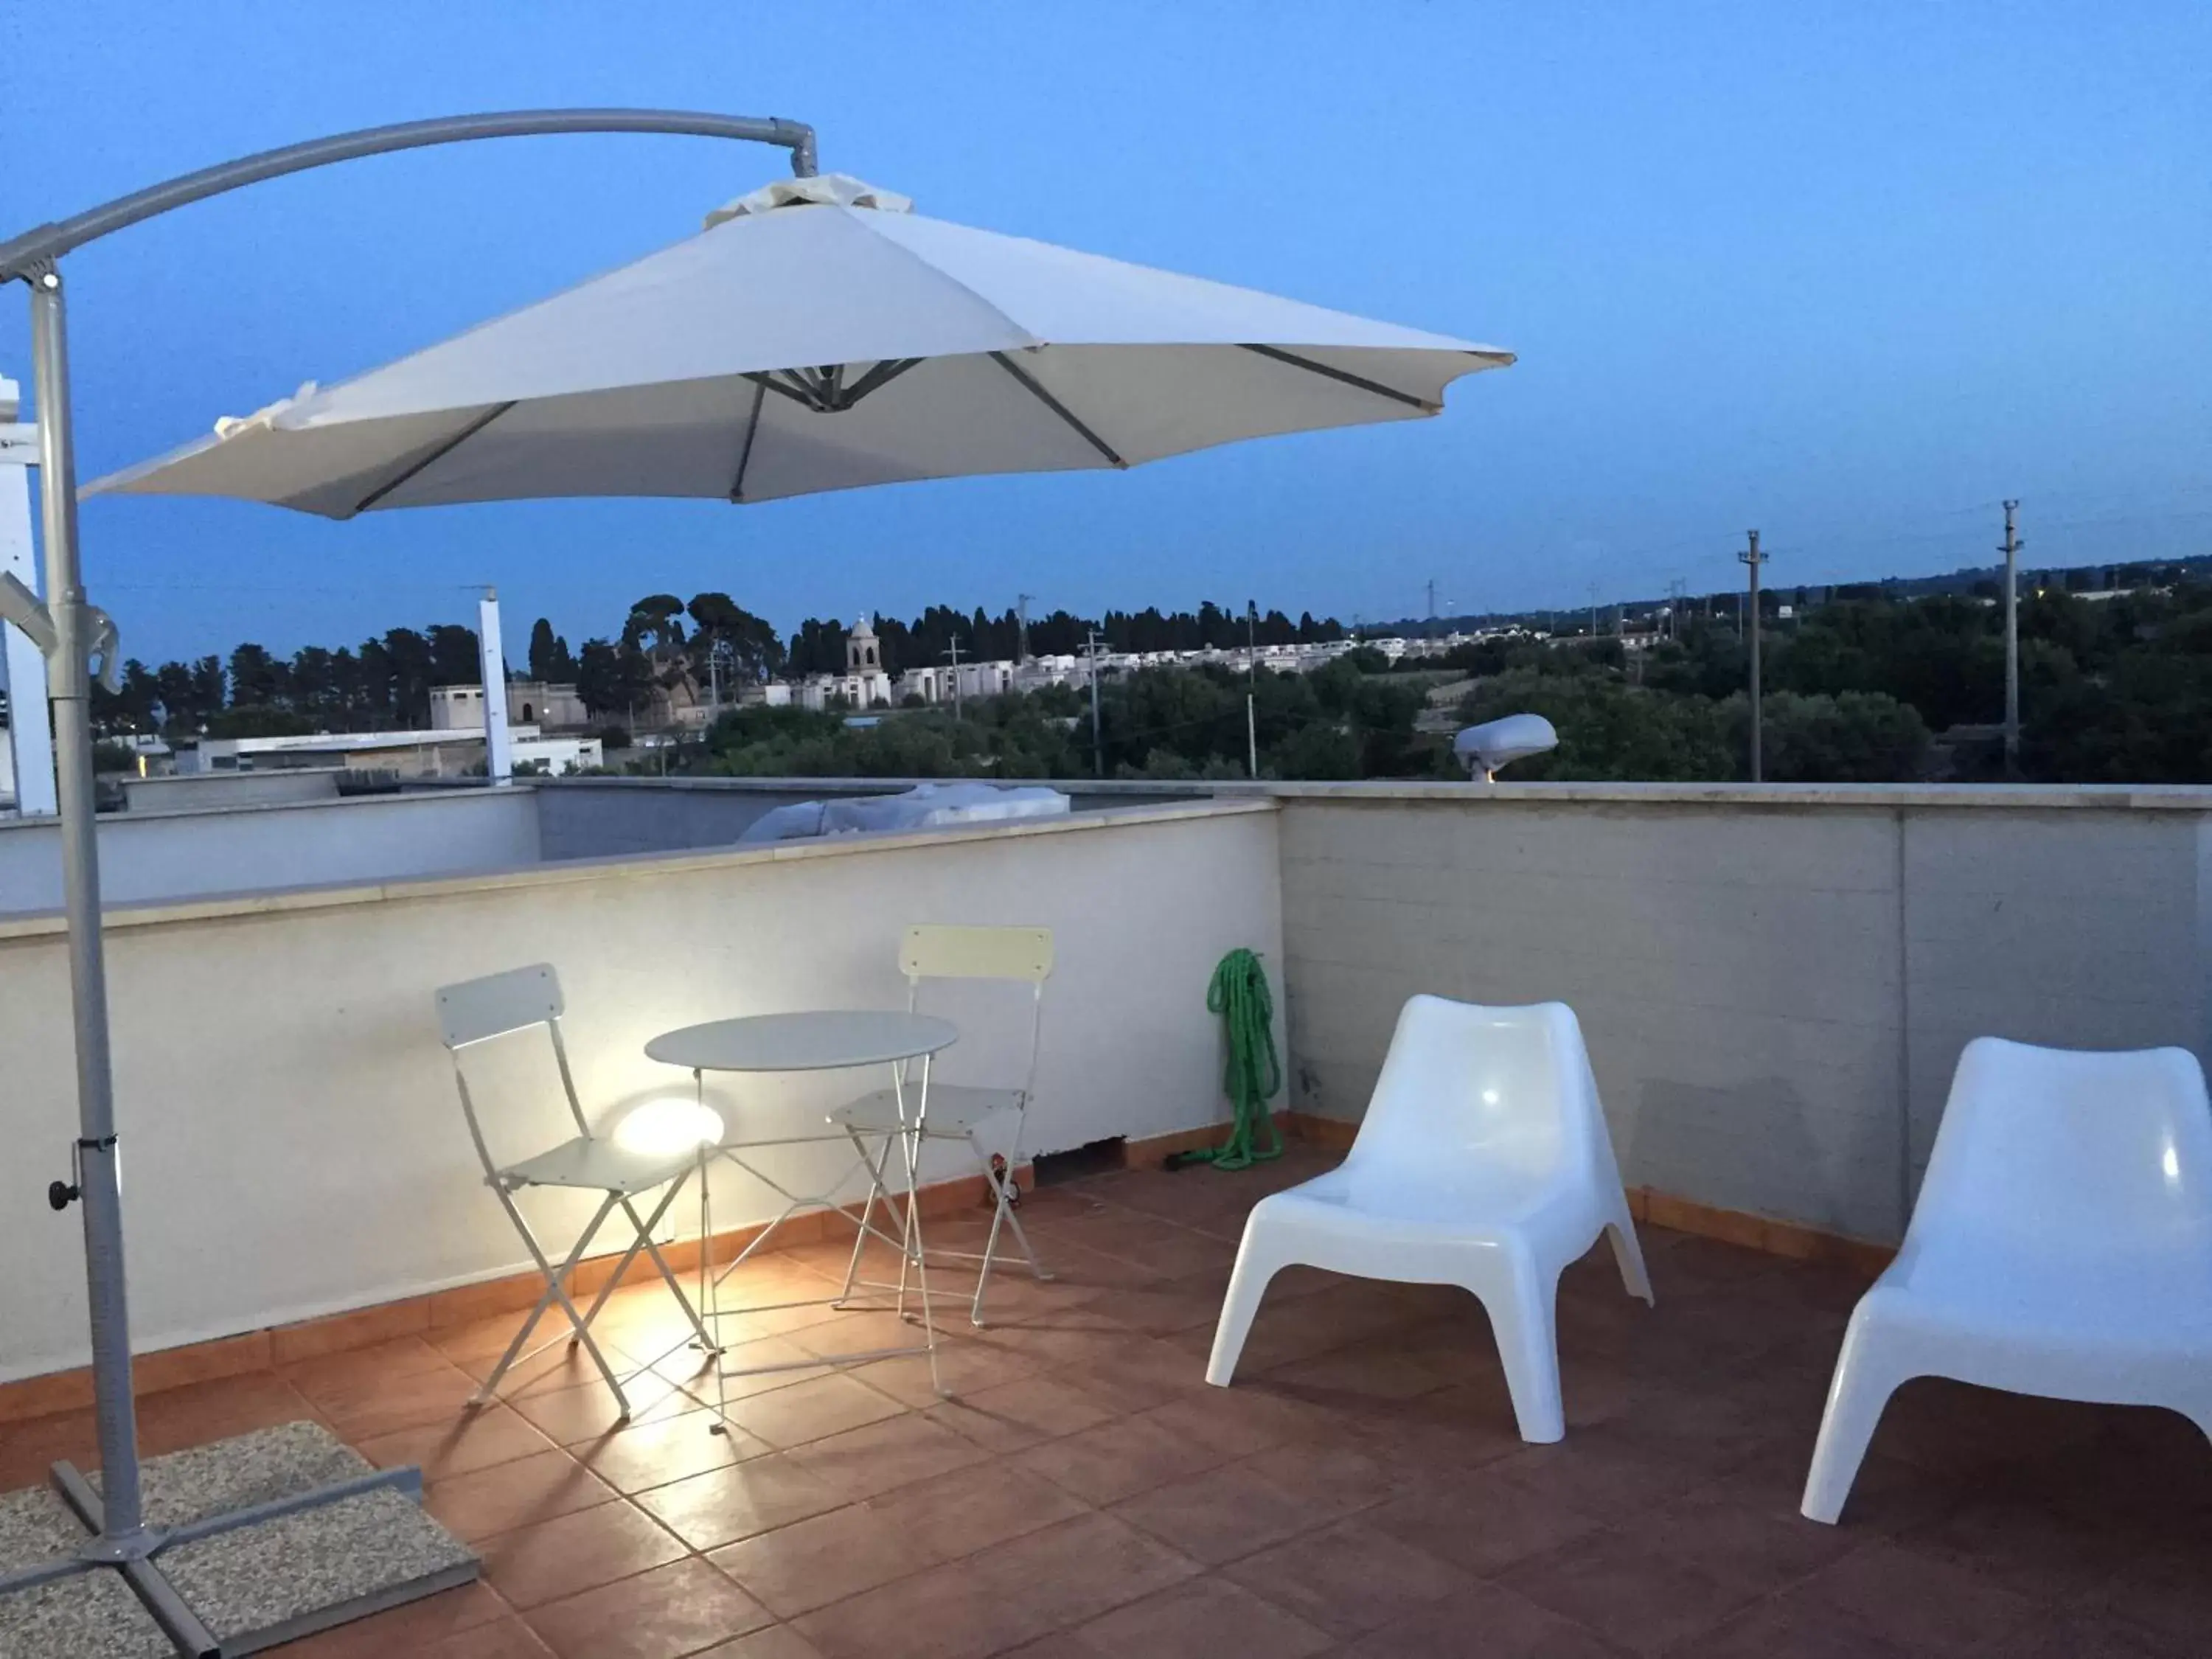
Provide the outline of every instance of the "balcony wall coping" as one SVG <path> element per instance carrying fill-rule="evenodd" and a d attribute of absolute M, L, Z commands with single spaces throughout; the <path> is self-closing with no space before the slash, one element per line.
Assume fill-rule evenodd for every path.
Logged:
<path fill-rule="evenodd" d="M 1493 784 L 1419 780 L 1344 781 L 1129 779 L 1006 779 L 995 782 L 1049 786 L 1074 796 L 1230 800 L 1249 799 L 1548 805 L 1567 803 L 1727 806 L 2212 811 L 2212 786 L 2183 785 L 1746 783 L 1742 782 L 1504 781 Z M 888 793 L 945 780 L 799 777 L 701 778 L 596 777 L 532 781 L 538 788 L 837 794 Z"/>
<path fill-rule="evenodd" d="M 550 888 L 605 879 L 773 865 L 798 860 L 854 856 L 1042 836 L 1090 832 L 1210 818 L 1271 813 L 1279 809 L 1267 799 L 1205 800 L 1091 811 L 1060 817 L 889 834 L 854 835 L 769 843 L 560 860 L 513 869 L 212 895 L 104 908 L 103 924 L 106 932 L 520 889 Z M 0 943 L 65 935 L 67 917 L 57 909 L 0 916 Z"/>

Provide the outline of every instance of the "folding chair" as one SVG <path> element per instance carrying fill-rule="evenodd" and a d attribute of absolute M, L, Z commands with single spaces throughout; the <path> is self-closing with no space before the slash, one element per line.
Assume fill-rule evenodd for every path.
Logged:
<path fill-rule="evenodd" d="M 444 1042 L 450 1053 L 467 1127 L 490 1186 L 546 1280 L 546 1289 L 470 1404 L 479 1407 L 491 1400 L 502 1376 L 524 1353 L 525 1344 L 549 1308 L 557 1304 L 572 1328 L 568 1340 L 582 1344 L 615 1395 L 623 1419 L 631 1410 L 621 1382 L 590 1334 L 590 1326 L 641 1248 L 647 1252 L 706 1348 L 715 1346 L 652 1237 L 699 1158 L 696 1149 L 632 1151 L 592 1134 L 578 1100 L 561 1031 L 564 1004 L 555 969 L 541 963 L 442 988 L 434 994 Z M 488 1146 L 460 1055 L 467 1047 L 542 1026 L 547 1035 L 578 1135 L 537 1156 L 503 1166 L 496 1163 Z M 599 1192 L 603 1200 L 557 1269 L 554 1267 L 515 1203 L 514 1194 L 530 1186 Z M 598 1232 L 618 1207 L 635 1228 L 634 1239 L 586 1314 L 579 1315 L 567 1288 Z M 641 1216 L 635 1200 L 664 1186 L 666 1189 L 648 1216 Z M 534 1354 L 562 1340 L 557 1337 L 530 1352 Z"/>
<path fill-rule="evenodd" d="M 993 1200 L 994 1215 L 983 1251 L 931 1250 L 931 1255 L 982 1263 L 970 1310 L 971 1322 L 981 1327 L 983 1303 L 1002 1230 L 1010 1228 L 1036 1279 L 1049 1280 L 1014 1212 L 1019 1198 L 1013 1175 L 1028 1108 L 1033 1097 L 1038 1060 L 1043 988 L 1054 964 L 1053 937 L 1048 928 L 1006 927 L 915 926 L 904 932 L 899 963 L 908 981 L 908 1010 L 915 1012 L 925 980 L 999 981 L 1029 984 L 1031 1004 L 1026 1071 L 1019 1087 L 984 1087 L 930 1080 L 920 1125 L 902 1125 L 901 1091 L 885 1087 L 830 1113 L 828 1121 L 848 1133 L 872 1183 L 861 1212 L 842 1297 L 848 1299 L 856 1287 L 890 1289 L 906 1289 L 859 1279 L 862 1252 L 872 1233 L 904 1251 L 905 1218 L 884 1182 L 888 1159 L 903 1129 L 918 1128 L 923 1140 L 965 1140 L 971 1146 Z M 899 1230 L 889 1236 L 871 1225 L 872 1216 L 879 1201 Z"/>

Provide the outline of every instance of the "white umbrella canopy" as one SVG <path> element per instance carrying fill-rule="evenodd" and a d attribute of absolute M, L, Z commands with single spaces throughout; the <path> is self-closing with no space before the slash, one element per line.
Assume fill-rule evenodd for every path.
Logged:
<path fill-rule="evenodd" d="M 914 214 L 905 198 L 838 174 L 775 184 L 710 216 L 703 234 L 339 386 L 301 392 L 188 447 L 94 482 L 83 492 L 198 495 L 252 499 L 338 519 L 387 508 L 533 497 L 675 495 L 747 501 L 931 477 L 1124 466 L 1246 438 L 1435 415 L 1452 380 L 1515 361 L 1508 351 Z"/>

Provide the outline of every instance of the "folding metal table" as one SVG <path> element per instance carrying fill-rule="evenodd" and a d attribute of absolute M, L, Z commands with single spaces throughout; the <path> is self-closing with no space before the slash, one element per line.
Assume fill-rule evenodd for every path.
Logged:
<path fill-rule="evenodd" d="M 702 1106 L 706 1073 L 793 1073 L 889 1066 L 901 1127 L 883 1151 L 886 1159 L 894 1142 L 902 1152 L 906 1179 L 906 1223 L 896 1238 L 861 1218 L 855 1256 L 870 1233 L 902 1252 L 897 1310 L 903 1315 L 908 1270 L 912 1269 L 921 1301 L 923 1341 L 918 1346 L 871 1350 L 730 1370 L 723 1366 L 721 1346 L 709 1350 L 718 1381 L 714 1433 L 726 1431 L 726 1377 L 920 1354 L 928 1358 L 933 1386 L 941 1391 L 918 1203 L 918 1170 L 933 1056 L 957 1040 L 957 1029 L 946 1020 L 902 1011 L 820 1011 L 735 1018 L 686 1027 L 656 1036 L 645 1047 L 649 1059 L 691 1070 Z M 701 1315 L 719 1338 L 719 1319 L 806 1306 L 845 1306 L 847 1294 L 726 1310 L 719 1305 L 720 1283 L 764 1246 L 781 1224 L 805 1208 L 843 1208 L 835 1195 L 851 1170 L 821 1194 L 797 1194 L 758 1166 L 752 1155 L 769 1148 L 814 1144 L 849 1144 L 843 1131 L 826 1129 L 820 1133 L 758 1138 L 730 1137 L 700 1150 L 702 1248 L 699 1261 Z M 710 1164 L 725 1158 L 783 1198 L 786 1206 L 719 1272 L 711 1267 L 708 1243 L 712 1237 Z"/>

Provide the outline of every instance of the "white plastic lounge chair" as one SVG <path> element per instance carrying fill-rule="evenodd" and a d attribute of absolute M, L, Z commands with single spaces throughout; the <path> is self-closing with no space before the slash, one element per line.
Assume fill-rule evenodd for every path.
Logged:
<path fill-rule="evenodd" d="M 1837 1364 L 1802 1506 L 1808 1519 L 1836 1522 L 1888 1396 L 1905 1381 L 1925 1375 L 2060 1400 L 2165 1406 L 2184 1413 L 2212 1437 L 2212 1115 L 2199 1062 L 2183 1048 L 2098 1053 L 2049 1048 L 1983 1037 L 1964 1048 L 1901 1252 L 1854 1310 Z"/>
<path fill-rule="evenodd" d="M 1652 1295 L 1577 1022 L 1563 1003 L 1492 1008 L 1418 994 L 1406 1005 L 1352 1149 L 1340 1169 L 1260 1201 L 1249 1216 L 1206 1372 L 1208 1382 L 1227 1387 L 1267 1283 L 1280 1268 L 1298 1263 L 1378 1279 L 1462 1285 L 1483 1302 L 1495 1332 L 1521 1435 L 1528 1442 L 1557 1442 L 1565 1432 L 1554 1324 L 1559 1273 L 1607 1232 L 1627 1291 L 1650 1303 Z"/>

